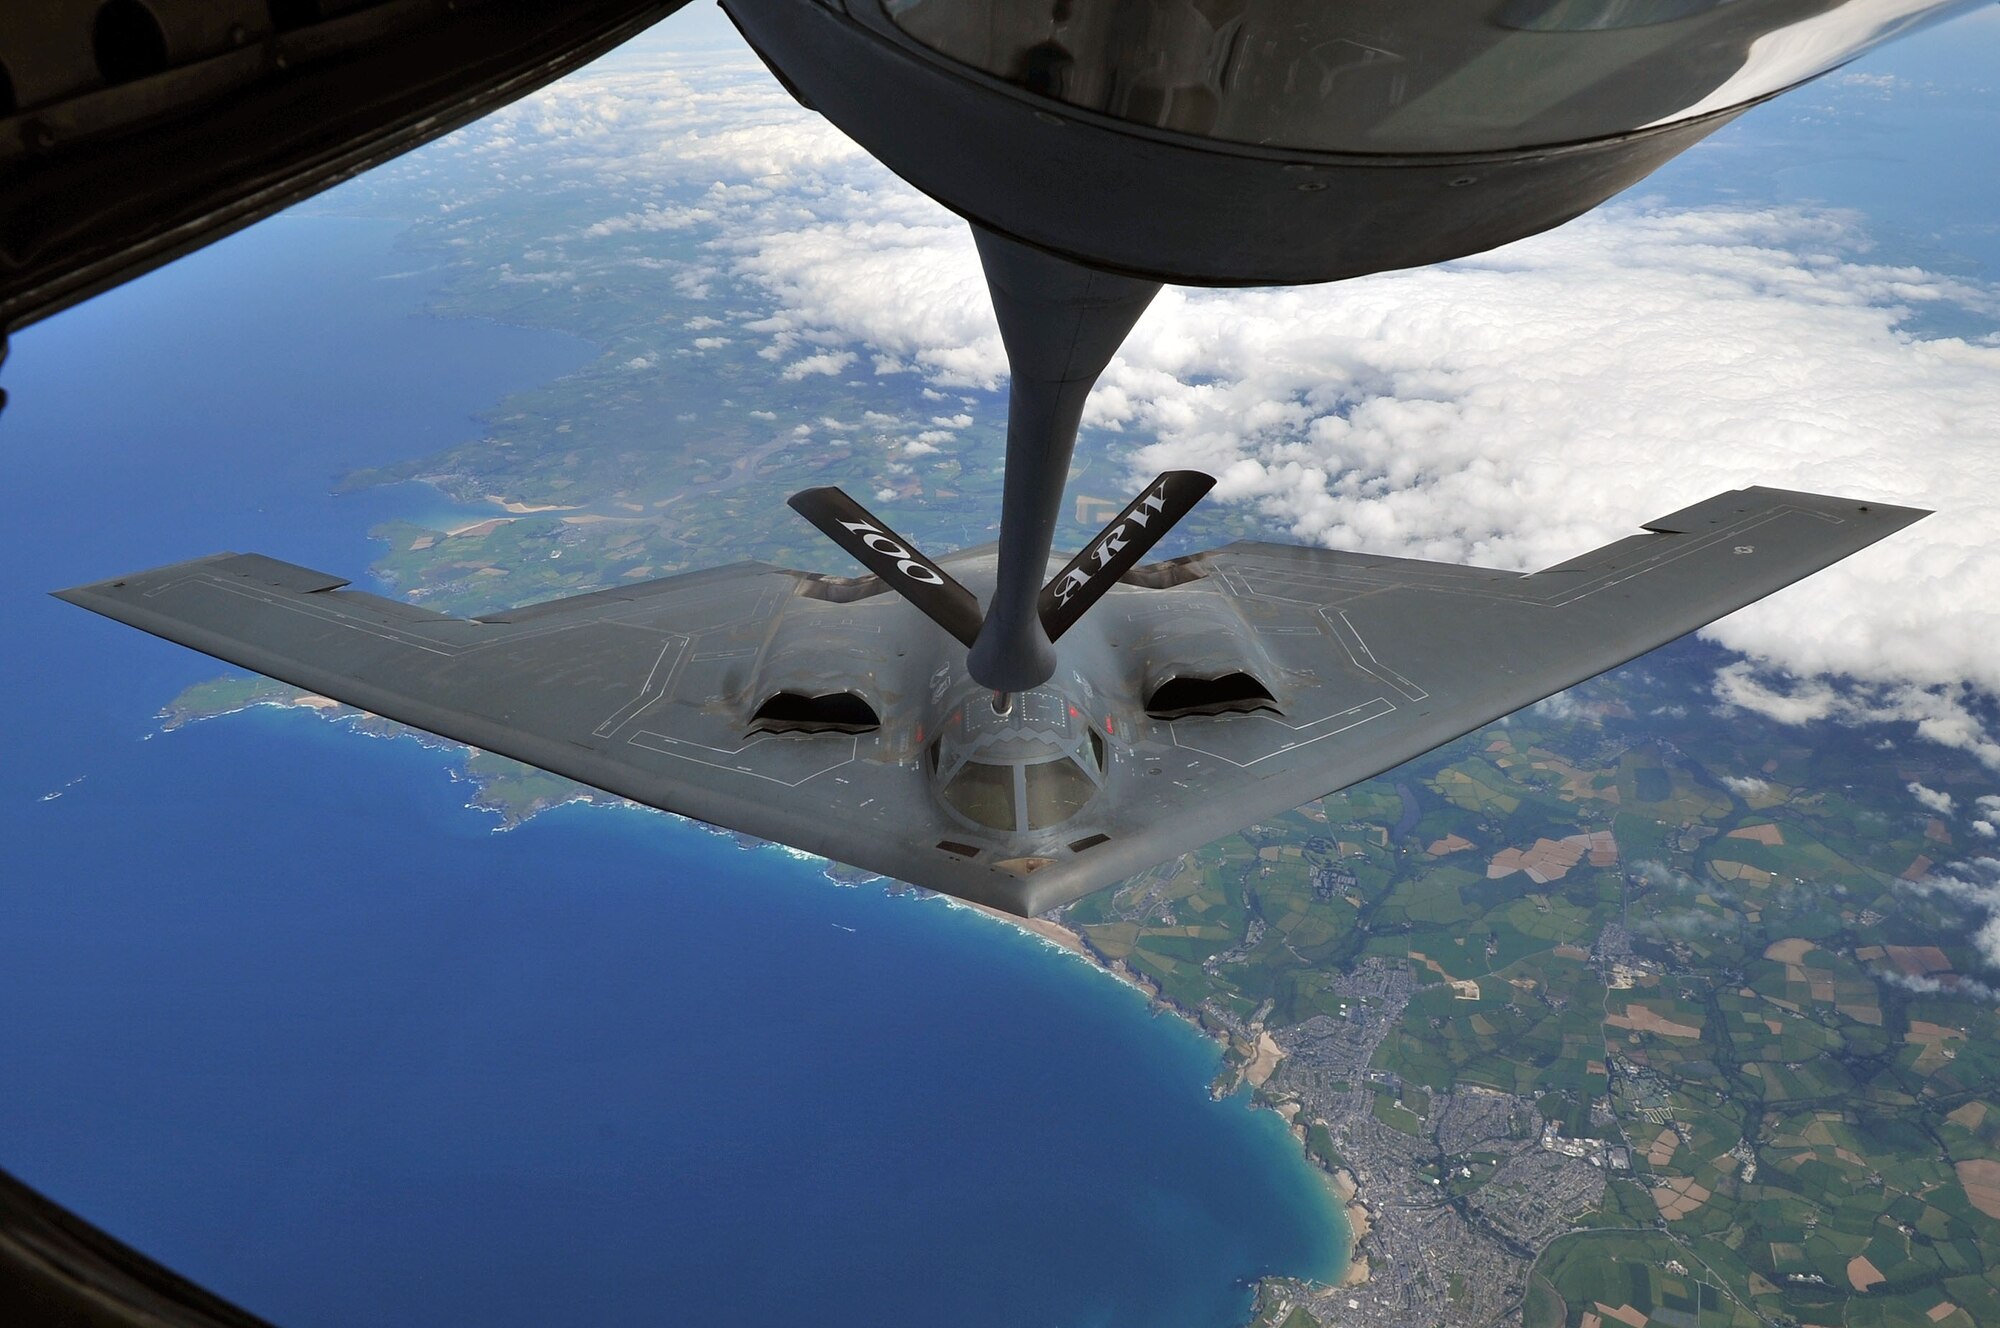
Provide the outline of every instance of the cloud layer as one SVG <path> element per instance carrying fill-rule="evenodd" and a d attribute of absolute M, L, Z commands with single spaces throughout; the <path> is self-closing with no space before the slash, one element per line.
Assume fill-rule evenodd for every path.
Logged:
<path fill-rule="evenodd" d="M 2000 858 L 1978 857 L 1932 874 L 1921 881 L 1906 888 L 1921 896 L 1943 896 L 1982 917 L 1971 937 L 1972 943 L 1989 965 L 2000 969 Z"/>
<path fill-rule="evenodd" d="M 1993 326 L 2000 304 L 1993 288 L 1874 259 L 1860 219 L 1796 209 L 1692 209 L 1622 203 L 1543 236 L 1455 264 L 1315 288 L 1164 292 L 1093 395 L 1086 423 L 1124 431 L 1134 474 L 1189 464 L 1220 475 L 1217 500 L 1254 507 L 1276 533 L 1307 542 L 1528 570 L 1559 561 L 1717 491 L 1750 484 L 1818 490 L 1938 509 L 1914 528 L 1709 629 L 1708 636 L 1745 656 L 1717 680 L 1720 700 L 1785 719 L 1902 719 L 2000 769 L 2000 744 L 1988 721 L 2000 682 L 2000 338 L 1925 334 L 1927 323 Z M 1006 369 L 965 226 L 891 176 L 825 122 L 797 107 L 751 60 L 629 56 L 548 89 L 475 130 L 471 148 L 521 171 L 614 184 L 633 206 L 586 225 L 571 242 L 614 242 L 642 262 L 651 231 L 703 236 L 711 270 L 762 286 L 779 308 L 731 334 L 759 339 L 779 373 L 914 373 L 938 388 L 993 388 Z"/>

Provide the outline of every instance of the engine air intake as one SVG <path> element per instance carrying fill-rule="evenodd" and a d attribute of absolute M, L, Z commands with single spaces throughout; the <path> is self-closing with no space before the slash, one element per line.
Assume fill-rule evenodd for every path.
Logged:
<path fill-rule="evenodd" d="M 1211 678 L 1180 676 L 1169 678 L 1157 686 L 1146 701 L 1145 709 L 1151 718 L 1169 720 L 1192 716 L 1279 710 L 1274 697 L 1260 681 L 1246 672 L 1234 671 Z"/>
<path fill-rule="evenodd" d="M 880 727 L 880 716 L 867 701 L 854 693 L 842 692 L 814 695 L 780 690 L 763 702 L 752 715 L 752 731 L 806 733 L 836 732 L 854 734 L 873 731 Z"/>

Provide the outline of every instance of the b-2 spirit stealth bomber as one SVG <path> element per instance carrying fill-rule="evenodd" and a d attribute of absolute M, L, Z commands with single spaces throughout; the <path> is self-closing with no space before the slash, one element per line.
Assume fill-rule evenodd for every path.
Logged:
<path fill-rule="evenodd" d="M 1652 648 L 1861 548 L 1922 515 L 1911 510 L 1752 487 L 1647 523 L 1646 532 L 1532 575 L 1265 543 L 1242 543 L 1091 580 L 1096 551 L 1140 544 L 1130 514 L 1051 580 L 1044 606 L 1065 617 L 1065 575 L 1103 597 L 1059 636 L 1060 664 L 1047 680 L 1001 697 L 968 671 L 964 640 L 889 586 L 899 575 L 964 603 L 968 629 L 996 583 L 996 553 L 969 551 L 932 563 L 858 508 L 815 490 L 819 511 L 855 530 L 884 573 L 849 581 L 750 562 L 463 620 L 346 587 L 341 579 L 254 555 L 219 555 L 62 593 L 73 602 L 260 672 L 610 791 L 1019 914 L 1042 913 L 1238 828 L 1390 768 L 1460 734 Z M 1149 485 L 1136 511 L 1206 485 L 1181 471 Z"/>

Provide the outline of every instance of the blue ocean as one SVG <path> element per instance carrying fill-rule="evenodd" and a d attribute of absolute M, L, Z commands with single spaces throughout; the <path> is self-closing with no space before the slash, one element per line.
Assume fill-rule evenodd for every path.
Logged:
<path fill-rule="evenodd" d="M 215 663 L 47 598 L 46 590 L 221 549 L 255 550 L 364 579 L 374 522 L 450 506 L 417 485 L 335 497 L 340 475 L 477 437 L 475 415 L 589 361 L 592 347 L 557 335 L 424 315 L 428 277 L 397 251 L 396 222 L 287 215 L 18 335 L 1 381 L 12 395 L 0 431 L 12 488 L 0 580 L 0 674 L 8 681 L 0 787 L 0 1165 L 180 1271 L 282 1325 L 648 1323 L 1214 1326 L 1242 1322 L 1258 1275 L 1337 1276 L 1347 1233 L 1329 1195 L 1275 1115 L 1209 1099 L 1214 1045 L 1070 954 L 942 901 L 832 885 L 813 864 L 650 813 L 571 805 L 504 835 L 465 803 L 446 754 L 285 711 L 257 710 L 161 734 L 156 710 Z"/>

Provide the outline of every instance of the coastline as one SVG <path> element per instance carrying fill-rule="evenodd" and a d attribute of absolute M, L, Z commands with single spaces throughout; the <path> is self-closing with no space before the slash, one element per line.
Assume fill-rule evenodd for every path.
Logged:
<path fill-rule="evenodd" d="M 1081 958 L 1100 971 L 1136 989 L 1158 1006 L 1172 1008 L 1155 985 L 1142 974 L 1116 961 L 1108 961 L 1077 931 L 1046 917 L 1023 918 L 989 906 L 940 894 L 938 898 L 947 900 L 950 906 L 969 909 L 1014 927 Z"/>
<path fill-rule="evenodd" d="M 1142 994 L 1154 1010 L 1168 1012 L 1220 1044 L 1225 1066 L 1210 1088 L 1218 1100 L 1250 1088 L 1250 1109 L 1271 1112 L 1283 1120 L 1299 1147 L 1301 1159 L 1322 1179 L 1347 1230 L 1338 1252 L 1341 1273 L 1331 1282 L 1278 1275 L 1259 1279 L 1258 1304 L 1267 1290 L 1282 1293 L 1286 1287 L 1355 1288 L 1368 1282 L 1369 1264 L 1360 1247 L 1372 1228 L 1372 1214 L 1360 1197 L 1357 1178 L 1346 1167 L 1330 1168 L 1306 1146 L 1312 1121 L 1302 1120 L 1295 1099 L 1267 1095 L 1267 1087 L 1287 1054 L 1268 1029 L 1258 1023 L 1244 1037 L 1207 1027 L 1198 1014 L 1171 1000 L 1144 974 L 1099 952 L 1081 932 L 1048 917 L 1024 918 L 984 905 L 936 893 L 949 907 L 969 910 L 1006 924 L 1072 956 Z M 380 738 L 413 737 L 426 747 L 463 754 L 463 760 L 446 771 L 452 780 L 472 783 L 475 796 L 463 806 L 500 817 L 495 834 L 514 829 L 541 813 L 569 804 L 637 808 L 641 805 L 562 780 L 565 787 L 516 802 L 493 793 L 506 776 L 472 769 L 472 763 L 487 754 L 469 745 L 438 738 L 318 694 L 267 679 L 222 680 L 226 699 L 212 708 L 185 705 L 186 693 L 159 711 L 162 732 L 259 708 L 308 711 L 330 722 L 344 722 L 364 736 Z M 855 885 L 829 861 L 823 874 L 836 885 Z M 716 827 L 715 832 L 743 842 L 747 837 Z M 791 856 L 813 857 L 774 845 Z M 556 779 L 532 771 L 529 778 Z M 761 840 L 744 846 L 764 847 Z"/>
<path fill-rule="evenodd" d="M 1229 1085 L 1216 1096 L 1227 1097 L 1247 1084 L 1252 1090 L 1251 1109 L 1270 1111 L 1285 1121 L 1306 1162 L 1325 1184 L 1346 1224 L 1347 1236 L 1341 1251 L 1341 1274 L 1331 1282 L 1277 1276 L 1260 1279 L 1259 1303 L 1266 1289 L 1281 1290 L 1286 1286 L 1350 1289 L 1366 1285 L 1370 1275 L 1369 1261 L 1360 1248 L 1372 1229 L 1373 1214 L 1360 1196 L 1359 1180 L 1348 1167 L 1328 1167 L 1306 1147 L 1311 1121 L 1302 1121 L 1296 1100 L 1267 1098 L 1264 1089 L 1286 1054 L 1269 1031 L 1258 1025 L 1247 1057 L 1224 1069 Z M 1208 1029 L 1195 1014 L 1169 999 L 1142 974 L 1099 953 L 1080 932 L 1046 917 L 1023 918 L 986 906 L 941 895 L 955 907 L 968 908 L 1016 928 L 1079 957 L 1098 970 L 1143 992 L 1156 1009 L 1168 1011 L 1204 1034 L 1222 1042 L 1226 1061 L 1237 1054 L 1231 1036 Z M 1221 1088 L 1224 1080 L 1220 1077 L 1214 1087 Z"/>
<path fill-rule="evenodd" d="M 1372 1213 L 1360 1198 L 1358 1181 L 1349 1169 L 1343 1167 L 1332 1170 L 1328 1180 L 1348 1219 L 1351 1233 L 1349 1264 L 1343 1275 L 1335 1285 L 1342 1288 L 1352 1288 L 1364 1285 L 1369 1279 L 1369 1266 L 1366 1256 L 1360 1253 L 1360 1246 L 1372 1230 Z"/>
<path fill-rule="evenodd" d="M 474 796 L 462 806 L 500 818 L 492 832 L 501 834 L 518 828 L 538 815 L 572 803 L 610 807 L 640 805 L 517 763 L 464 743 L 439 737 L 330 698 L 272 680 L 260 679 L 224 679 L 215 684 L 197 684 L 157 712 L 161 732 L 171 732 L 195 724 L 257 709 L 304 710 L 333 723 L 342 723 L 361 736 L 378 739 L 409 738 L 432 750 L 456 754 L 460 758 L 445 770 L 450 781 L 471 784 Z M 193 706 L 186 701 L 189 694 L 209 686 L 228 686 L 227 699 L 210 706 Z M 475 767 L 478 762 L 504 763 L 507 768 L 482 770 Z M 510 768 L 518 766 L 522 774 L 516 776 Z"/>

